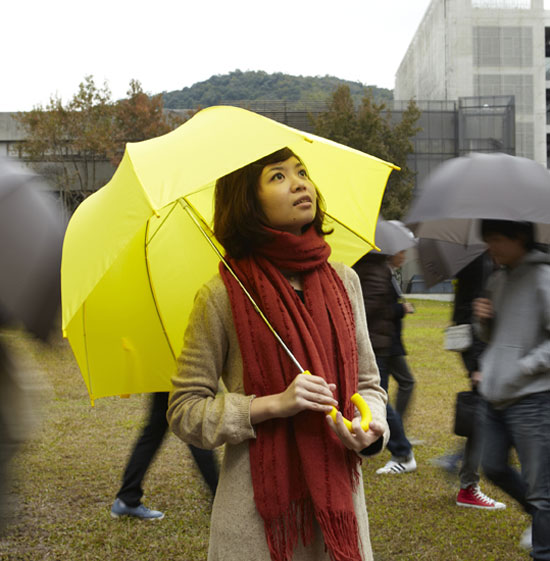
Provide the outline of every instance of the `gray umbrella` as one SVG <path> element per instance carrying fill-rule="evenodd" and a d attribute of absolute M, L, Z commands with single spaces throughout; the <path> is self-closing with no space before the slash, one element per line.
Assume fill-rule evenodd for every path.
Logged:
<path fill-rule="evenodd" d="M 395 220 L 387 221 L 379 217 L 375 232 L 375 243 L 380 250 L 379 253 L 387 255 L 394 255 L 399 252 L 415 246 L 416 242 L 414 235 L 402 222 Z M 372 250 L 377 253 L 379 251 Z"/>
<path fill-rule="evenodd" d="M 60 300 L 60 267 L 63 236 L 64 230 L 61 217 L 51 199 L 39 189 L 45 189 L 39 178 L 11 160 L 0 158 L 0 309 L 9 317 L 22 321 L 26 328 L 40 337 L 45 338 L 53 324 Z"/>
<path fill-rule="evenodd" d="M 466 246 L 462 244 L 458 244 L 444 241 L 425 238 L 419 238 L 417 246 L 418 257 L 426 287 L 429 288 L 444 280 L 453 278 L 458 272 L 470 263 L 477 257 L 487 250 L 487 246 L 483 243 Z"/>
<path fill-rule="evenodd" d="M 420 238 L 433 238 L 466 245 L 481 243 L 478 219 L 498 219 L 534 222 L 537 242 L 550 243 L 550 174 L 547 169 L 532 160 L 498 153 L 494 154 L 474 154 L 445 161 L 432 172 L 420 189 L 404 222 Z"/>

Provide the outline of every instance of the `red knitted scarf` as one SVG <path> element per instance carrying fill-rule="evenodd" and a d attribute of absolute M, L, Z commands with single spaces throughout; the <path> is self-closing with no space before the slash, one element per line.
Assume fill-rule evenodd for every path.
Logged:
<path fill-rule="evenodd" d="M 272 561 L 290 561 L 300 535 L 306 547 L 311 543 L 313 535 L 313 516 L 319 522 L 330 557 L 336 561 L 360 561 L 357 522 L 352 501 L 352 492 L 357 481 L 356 474 L 357 456 L 345 448 L 327 425 L 324 414 L 306 411 L 293 417 L 268 420 L 257 425 L 257 438 L 250 441 L 250 462 L 256 507 L 264 521 L 267 541 Z M 228 261 L 276 330 L 304 368 L 337 386 L 337 399 L 344 416 L 352 419 L 354 412 L 349 400 L 357 388 L 358 366 L 355 325 L 350 301 L 341 279 L 327 261 L 331 247 L 311 228 L 302 236 L 273 231 L 275 238 L 252 257 Z M 283 392 L 299 372 L 252 306 L 245 294 L 224 266 L 220 264 L 220 272 L 228 291 L 243 361 L 245 393 L 263 396 Z M 279 269 L 303 273 L 304 304 Z"/>

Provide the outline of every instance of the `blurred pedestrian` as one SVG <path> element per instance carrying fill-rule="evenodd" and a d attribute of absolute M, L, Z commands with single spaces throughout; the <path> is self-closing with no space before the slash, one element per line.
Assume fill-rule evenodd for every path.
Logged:
<path fill-rule="evenodd" d="M 8 350 L 1 337 L 0 340 L 0 536 L 9 517 L 8 508 L 9 477 L 11 460 L 28 435 L 25 429 L 30 412 L 26 398 L 25 392 L 20 383 L 16 367 Z"/>
<path fill-rule="evenodd" d="M 60 265 L 64 226 L 61 216 L 53 200 L 45 193 L 47 186 L 39 177 L 14 160 L 0 157 L 0 264 L 0 328 L 7 326 L 21 326 L 46 342 L 56 321 L 60 298 Z M 0 338 L 0 532 L 6 515 L 5 510 L 9 480 L 8 476 L 11 460 L 20 446 L 29 436 L 35 417 L 35 411 L 30 402 L 29 392 L 22 381 L 23 372 L 3 341 Z"/>
<path fill-rule="evenodd" d="M 435 464 L 445 469 L 452 474 L 458 473 L 460 487 L 456 500 L 456 506 L 476 508 L 486 510 L 503 510 L 506 505 L 491 498 L 482 492 L 479 485 L 480 479 L 480 466 L 483 442 L 482 425 L 482 402 L 477 390 L 481 377 L 479 359 L 486 346 L 473 330 L 472 301 L 483 294 L 483 288 L 493 269 L 493 260 L 486 251 L 456 273 L 455 292 L 452 321 L 454 325 L 466 325 L 470 327 L 472 334 L 472 341 L 470 346 L 460 354 L 468 375 L 470 388 L 476 395 L 480 401 L 475 417 L 470 435 L 466 437 L 466 442 L 456 453 L 441 457 L 434 460 Z"/>
<path fill-rule="evenodd" d="M 153 460 L 165 437 L 168 427 L 166 416 L 169 392 L 158 392 L 151 395 L 148 420 L 135 444 L 124 471 L 122 483 L 111 509 L 111 515 L 116 518 L 123 516 L 129 516 L 142 519 L 161 519 L 165 516 L 163 512 L 149 508 L 142 504 L 141 500 L 144 493 L 142 487 L 144 478 Z M 218 479 L 218 469 L 217 462 L 213 450 L 204 450 L 189 444 L 189 449 L 200 472 L 212 495 L 215 495 Z"/>
<path fill-rule="evenodd" d="M 490 277 L 486 297 L 474 299 L 474 314 L 478 320 L 476 324 L 480 337 L 489 344 L 481 359 L 481 373 L 480 392 L 486 401 L 483 429 L 484 441 L 482 464 L 484 471 L 489 478 L 518 502 L 532 518 L 532 557 L 537 561 L 550 561 L 550 256 L 536 248 L 533 223 L 502 220 L 481 220 L 481 233 L 492 257 L 501 268 Z M 508 463 L 512 446 L 516 449 L 521 467 L 521 473 Z"/>
<path fill-rule="evenodd" d="M 393 275 L 388 255 L 371 251 L 354 264 L 353 268 L 357 273 L 360 279 L 369 333 L 377 364 L 380 372 L 381 385 L 387 392 L 389 383 L 390 361 L 392 354 L 392 344 L 397 333 L 397 329 L 395 321 L 396 317 L 405 312 L 405 308 L 398 301 L 399 296 L 393 281 Z M 390 428 L 390 437 L 387 446 L 392 455 L 390 460 L 381 468 L 377 470 L 377 474 L 400 474 L 415 471 L 417 466 L 411 444 L 405 434 L 401 417 L 397 411 L 388 403 L 386 407 L 388 424 Z M 398 257 L 396 262 L 400 261 L 402 257 Z"/>
<path fill-rule="evenodd" d="M 398 385 L 395 403 L 395 409 L 404 423 L 414 391 L 415 379 L 411 371 L 406 358 L 407 353 L 402 340 L 403 318 L 408 314 L 414 313 L 414 306 L 403 298 L 401 288 L 395 274 L 401 267 L 405 260 L 405 249 L 389 257 L 388 261 L 392 274 L 392 284 L 395 292 L 396 300 L 393 304 L 393 314 L 394 330 L 389 354 L 387 364 L 389 374 L 394 377 Z"/>

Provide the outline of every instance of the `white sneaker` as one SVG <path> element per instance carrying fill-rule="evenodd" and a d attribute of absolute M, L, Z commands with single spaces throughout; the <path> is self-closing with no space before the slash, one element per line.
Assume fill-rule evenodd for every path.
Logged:
<path fill-rule="evenodd" d="M 527 550 L 531 550 L 532 548 L 532 525 L 530 525 L 522 534 L 521 538 L 520 539 L 520 547 Z"/>
<path fill-rule="evenodd" d="M 416 471 L 417 465 L 413 454 L 409 459 L 403 462 L 393 458 L 383 467 L 376 470 L 376 474 L 399 474 Z"/>

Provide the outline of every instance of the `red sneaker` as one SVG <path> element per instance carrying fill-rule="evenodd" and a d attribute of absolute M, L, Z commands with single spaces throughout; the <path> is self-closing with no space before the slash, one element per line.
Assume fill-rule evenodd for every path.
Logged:
<path fill-rule="evenodd" d="M 483 493 L 481 491 L 478 485 L 471 485 L 464 489 L 460 489 L 455 503 L 459 506 L 482 509 L 489 510 L 501 510 L 506 508 L 505 504 L 494 500 Z"/>

